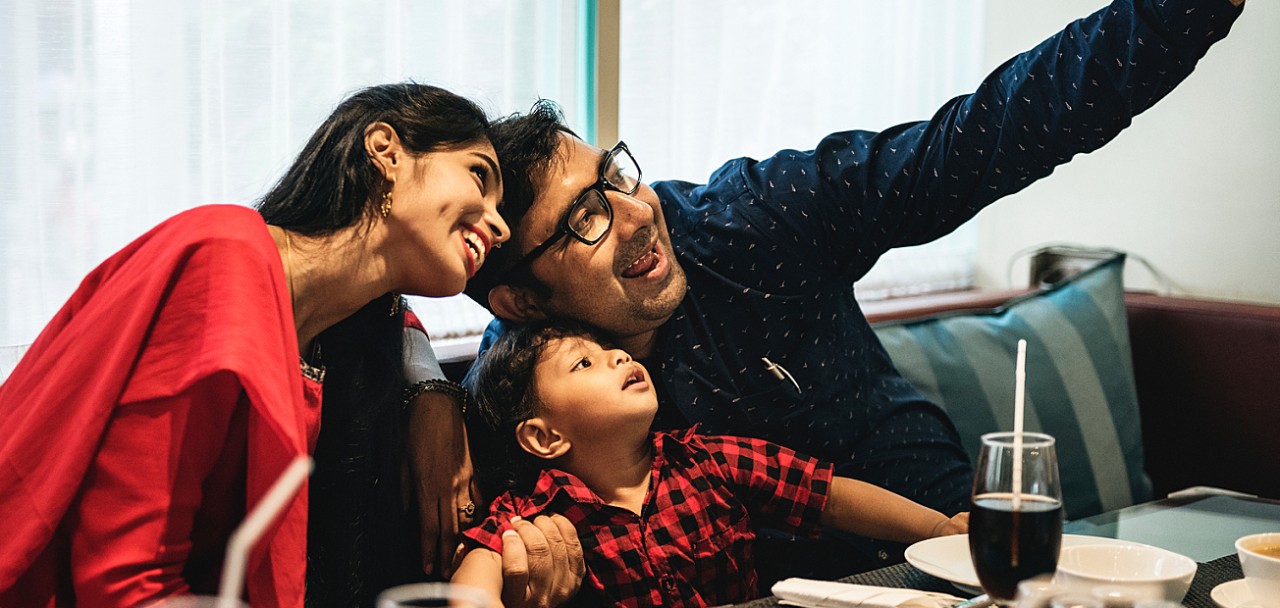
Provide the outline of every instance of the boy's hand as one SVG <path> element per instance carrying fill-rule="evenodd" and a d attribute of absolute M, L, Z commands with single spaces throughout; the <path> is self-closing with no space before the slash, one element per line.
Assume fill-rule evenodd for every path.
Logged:
<path fill-rule="evenodd" d="M 939 521 L 932 532 L 931 537 L 943 536 L 968 533 L 969 524 L 969 512 L 962 512 L 950 518 Z"/>

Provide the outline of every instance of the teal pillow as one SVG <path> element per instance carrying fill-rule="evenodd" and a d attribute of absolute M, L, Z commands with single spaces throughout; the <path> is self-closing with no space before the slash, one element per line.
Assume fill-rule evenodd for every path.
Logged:
<path fill-rule="evenodd" d="M 953 313 L 929 318 L 876 324 L 875 331 L 901 373 L 929 398 L 943 407 L 955 423 L 966 451 L 975 459 L 983 433 L 1012 430 L 1017 341 L 1026 338 L 1025 429 L 1055 436 L 1067 519 L 1077 519 L 1151 499 L 1151 483 L 1144 470 L 1139 411 L 1134 383 L 1123 288 L 1123 255 L 1119 255 L 1052 288 L 1014 299 L 994 311 Z"/>

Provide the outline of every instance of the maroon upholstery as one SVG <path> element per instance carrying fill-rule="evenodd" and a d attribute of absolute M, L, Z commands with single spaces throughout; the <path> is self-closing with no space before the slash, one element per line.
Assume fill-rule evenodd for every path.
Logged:
<path fill-rule="evenodd" d="M 1212 485 L 1280 499 L 1280 307 L 1159 296 L 1130 292 L 1126 297 L 1147 467 L 1157 495 L 1191 485 Z"/>

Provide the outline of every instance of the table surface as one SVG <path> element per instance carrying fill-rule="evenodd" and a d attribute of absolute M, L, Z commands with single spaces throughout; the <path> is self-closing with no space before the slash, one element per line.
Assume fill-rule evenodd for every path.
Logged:
<path fill-rule="evenodd" d="M 1224 538 L 1212 539 L 1214 547 L 1206 551 L 1202 546 L 1193 557 L 1198 563 L 1197 571 L 1189 590 L 1182 602 L 1187 608 L 1219 608 L 1210 596 L 1213 588 L 1222 583 L 1243 577 L 1240 565 L 1231 545 L 1238 536 L 1260 526 L 1269 531 L 1280 531 L 1280 501 L 1262 498 L 1240 496 L 1213 488 L 1196 488 L 1167 498 L 1126 508 L 1070 523 L 1066 527 L 1067 533 L 1087 533 L 1154 545 L 1185 553 L 1187 531 L 1213 531 Z M 943 592 L 963 597 L 968 597 L 946 580 L 932 576 L 908 564 L 904 563 L 839 579 L 847 583 Z M 739 608 L 759 608 L 779 605 L 777 598 L 768 597 L 737 605 Z M 1167 536 L 1162 539 L 1155 535 L 1159 530 Z M 1196 544 L 1204 545 L 1201 538 L 1196 537 Z"/>
<path fill-rule="evenodd" d="M 905 588 L 943 592 L 967 598 L 947 581 L 922 572 L 909 564 L 904 563 L 840 579 L 841 582 L 888 587 Z M 1188 608 L 1219 608 L 1210 595 L 1213 588 L 1222 583 L 1241 578 L 1242 574 L 1238 560 L 1233 554 L 1200 564 L 1187 594 L 1182 603 Z M 780 606 L 776 597 L 767 597 L 737 605 L 741 608 L 758 608 Z"/>

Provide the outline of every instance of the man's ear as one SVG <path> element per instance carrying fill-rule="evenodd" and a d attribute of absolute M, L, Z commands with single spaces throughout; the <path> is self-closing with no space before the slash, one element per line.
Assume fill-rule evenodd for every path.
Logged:
<path fill-rule="evenodd" d="M 386 179 L 394 182 L 401 158 L 404 153 L 401 141 L 394 127 L 383 121 L 378 121 L 367 126 L 364 133 L 364 141 L 366 152 L 372 160 L 379 168 Z"/>
<path fill-rule="evenodd" d="M 544 418 L 535 417 L 519 423 L 516 429 L 516 439 L 523 450 L 539 458 L 546 460 L 553 460 L 567 453 L 571 447 L 571 442 L 552 427 Z"/>
<path fill-rule="evenodd" d="M 547 315 L 542 308 L 542 300 L 531 290 L 526 288 L 509 286 L 504 284 L 492 288 L 489 293 L 488 298 L 491 310 L 498 318 L 514 321 L 520 323 L 527 323 L 546 319 Z"/>

